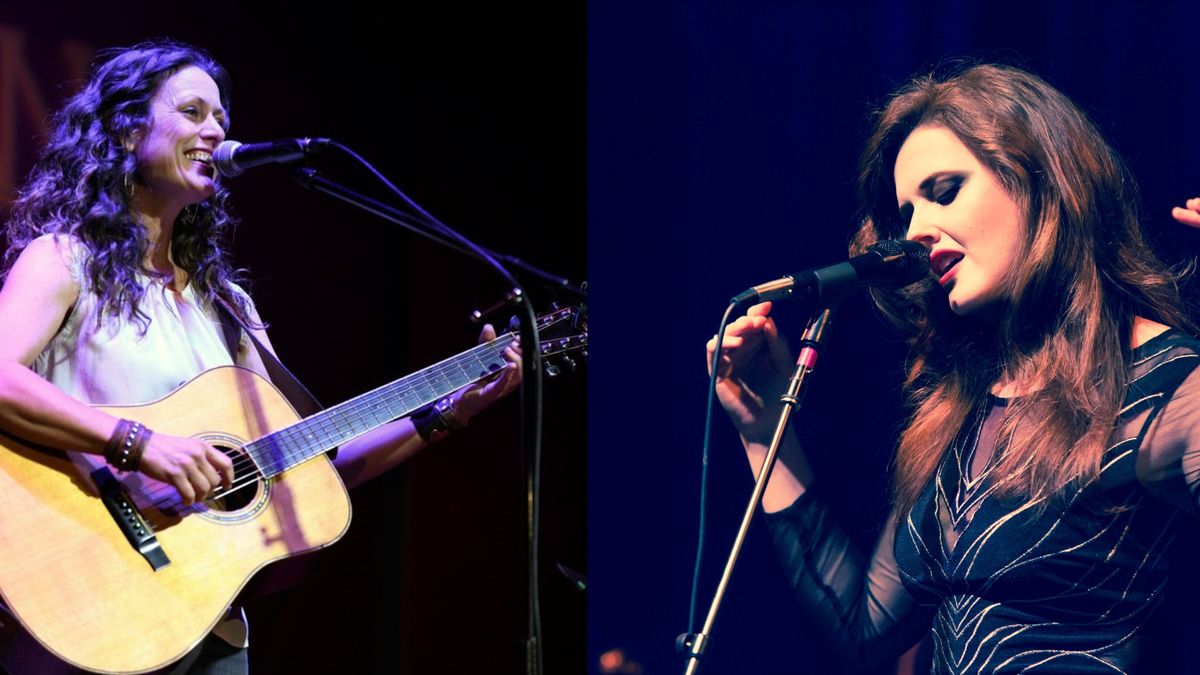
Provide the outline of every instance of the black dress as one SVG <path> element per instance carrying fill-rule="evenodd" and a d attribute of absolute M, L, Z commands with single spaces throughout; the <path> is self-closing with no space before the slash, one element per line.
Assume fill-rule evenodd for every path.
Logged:
<path fill-rule="evenodd" d="M 1070 484 L 1059 499 L 1046 504 L 995 496 L 991 473 L 995 435 L 1006 401 L 992 398 L 963 429 L 908 515 L 891 517 L 873 554 L 865 559 L 833 522 L 815 490 L 808 491 L 791 506 L 767 517 L 797 597 L 854 666 L 894 657 L 927 635 L 931 637 L 935 673 L 1145 673 L 1161 648 L 1149 621 L 1164 597 L 1168 580 L 1168 552 L 1178 532 L 1200 533 L 1189 514 L 1195 514 L 1200 478 L 1200 353 L 1200 342 L 1173 329 L 1148 341 L 1132 353 L 1129 389 L 1098 479 Z"/>

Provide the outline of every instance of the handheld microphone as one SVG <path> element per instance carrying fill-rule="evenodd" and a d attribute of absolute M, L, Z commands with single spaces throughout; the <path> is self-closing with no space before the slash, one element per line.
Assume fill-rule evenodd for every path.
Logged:
<path fill-rule="evenodd" d="M 220 143 L 213 154 L 213 164 L 219 174 L 228 177 L 236 177 L 249 168 L 263 164 L 278 163 L 290 163 L 302 159 L 330 142 L 328 138 L 300 138 L 258 143 L 245 144 L 235 141 L 227 140 Z"/>
<path fill-rule="evenodd" d="M 755 286 L 737 295 L 730 301 L 734 304 L 755 303 L 798 296 L 816 300 L 827 306 L 831 306 L 843 300 L 860 287 L 867 286 L 898 288 L 914 283 L 929 274 L 929 252 L 922 244 L 909 240 L 883 240 L 869 247 L 867 252 L 843 262 L 804 271 Z"/>

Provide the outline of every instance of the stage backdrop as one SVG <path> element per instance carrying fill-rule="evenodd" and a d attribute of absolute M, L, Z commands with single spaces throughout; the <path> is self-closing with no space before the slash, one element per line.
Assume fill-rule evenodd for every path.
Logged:
<path fill-rule="evenodd" d="M 166 35 L 204 47 L 226 66 L 233 78 L 230 138 L 250 142 L 308 136 L 330 137 L 358 151 L 429 211 L 483 245 L 509 253 L 578 282 L 585 278 L 585 19 L 582 8 L 525 5 L 469 8 L 407 3 L 370 11 L 334 5 L 309 13 L 283 4 L 277 13 L 207 3 L 7 3 L 0 13 L 0 198 L 4 214 L 43 137 L 46 114 L 75 90 L 96 50 Z M 515 396 L 472 422 L 471 428 L 353 494 L 355 517 L 349 536 L 320 557 L 317 577 L 300 588 L 250 605 L 253 673 L 360 672 L 461 673 L 521 672 L 520 642 L 525 635 L 524 488 L 518 407 Z M 467 321 L 470 310 L 497 302 L 508 288 L 490 270 L 292 182 L 286 169 L 265 166 L 230 181 L 233 207 L 243 221 L 233 246 L 236 263 L 249 269 L 253 292 L 279 355 L 326 404 L 336 403 L 464 350 L 475 343 L 480 329 Z M 584 454 L 586 371 L 547 387 L 542 568 L 547 672 L 571 672 L 583 658 L 585 597 L 555 570 L 556 562 L 586 572 Z M 375 196 L 384 194 L 364 171 L 330 158 L 327 173 Z M 543 309 L 556 298 L 532 283 L 527 289 Z"/>
<path fill-rule="evenodd" d="M 856 157 L 869 129 L 867 113 L 910 75 L 945 59 L 969 56 L 1026 66 L 1062 89 L 1091 114 L 1132 167 L 1142 187 L 1147 225 L 1164 257 L 1176 262 L 1196 253 L 1198 236 L 1170 220 L 1170 207 L 1200 193 L 1199 60 L 1194 41 L 1200 6 L 1189 4 L 954 2 L 597 2 L 589 7 L 589 231 L 599 334 L 594 346 L 590 444 L 590 567 L 596 589 L 589 606 L 589 672 L 600 672 L 602 654 L 614 672 L 681 673 L 684 661 L 671 650 L 675 636 L 688 628 L 688 597 L 695 549 L 701 442 L 706 383 L 704 348 L 732 294 L 786 273 L 845 259 L 856 208 L 854 186 Z M 886 471 L 900 423 L 899 386 L 903 354 L 860 297 L 847 301 L 838 314 L 798 423 L 822 484 L 847 526 L 868 544 L 874 538 L 885 500 Z M 764 527 L 757 521 L 716 624 L 703 673 L 836 673 L 827 648 L 798 617 Z M 731 424 L 718 412 L 712 456 L 708 539 L 697 628 L 704 615 L 753 482 Z M 780 322 L 794 340 L 804 321 L 791 310 Z"/>

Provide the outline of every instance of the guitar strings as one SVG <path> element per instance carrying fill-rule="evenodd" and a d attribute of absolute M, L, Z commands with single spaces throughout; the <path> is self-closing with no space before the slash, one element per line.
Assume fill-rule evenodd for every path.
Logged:
<path fill-rule="evenodd" d="M 391 419 L 396 419 L 404 414 L 392 415 L 387 411 L 386 419 L 366 429 L 351 428 L 347 439 L 329 444 L 333 437 L 328 430 L 346 435 L 346 429 L 337 425 L 337 414 L 361 413 L 364 407 L 377 407 L 381 401 L 396 400 L 395 390 L 401 389 L 412 390 L 422 383 L 436 391 L 431 382 L 438 376 L 444 377 L 454 369 L 468 380 L 454 387 L 456 389 L 500 371 L 490 370 L 476 377 L 462 368 L 461 363 L 474 355 L 485 367 L 516 340 L 515 333 L 510 332 L 426 368 L 319 413 L 330 420 L 325 429 L 327 447 L 335 447 Z M 327 448 L 311 453 L 288 450 L 286 442 L 295 440 L 298 435 L 303 435 L 310 446 L 314 436 L 299 429 L 316 416 L 301 420 L 236 449 L 233 459 L 235 478 L 228 489 L 219 488 L 202 501 L 223 498 L 257 482 L 266 475 L 255 460 L 250 448 L 256 444 L 271 439 L 279 441 L 273 445 L 283 451 L 279 455 L 286 467 L 270 475 L 276 475 L 284 470 L 325 452 Z M 160 482 L 159 486 L 145 492 L 154 507 L 163 510 L 168 507 L 175 508 L 180 496 L 173 486 Z M 538 349 L 544 356 L 578 347 L 579 335 L 562 339 L 542 341 Z M 538 328 L 546 328 L 564 320 L 573 310 L 561 310 L 545 319 Z M 419 403 L 408 411 L 414 410 L 424 403 Z M 422 382 L 410 383 L 414 379 Z"/>
<path fill-rule="evenodd" d="M 414 389 L 421 384 L 432 387 L 431 382 L 438 376 L 444 377 L 456 369 L 460 376 L 472 376 L 461 367 L 461 362 L 473 356 L 486 365 L 516 340 L 511 332 L 488 342 L 474 347 L 461 354 L 342 403 L 317 414 L 329 417 L 331 422 L 325 426 L 343 434 L 348 430 L 338 426 L 336 416 L 362 412 L 362 408 L 377 407 L 381 401 L 399 398 L 395 394 L 395 389 Z M 280 429 L 235 450 L 234 463 L 235 474 L 242 470 L 228 489 L 219 489 L 207 497 L 205 501 L 225 497 L 247 486 L 254 484 L 266 475 L 252 456 L 251 447 L 264 441 L 275 440 L 273 446 L 282 450 L 279 457 L 285 466 L 299 464 L 293 460 L 304 461 L 327 451 L 323 449 L 314 453 L 298 452 L 285 446 L 299 435 L 305 436 L 310 443 L 314 434 L 300 431 L 300 427 L 314 418 L 310 417 Z M 178 492 L 173 486 L 156 481 L 159 485 L 144 492 L 153 507 L 163 510 L 180 506 Z M 463 386 L 499 371 L 490 371 L 455 387 Z M 352 427 L 350 439 L 371 429 L 356 429 Z M 327 428 L 322 430 L 326 435 L 325 442 L 333 439 Z M 410 383 L 414 378 L 425 382 Z M 347 439 L 328 447 L 335 447 Z"/>

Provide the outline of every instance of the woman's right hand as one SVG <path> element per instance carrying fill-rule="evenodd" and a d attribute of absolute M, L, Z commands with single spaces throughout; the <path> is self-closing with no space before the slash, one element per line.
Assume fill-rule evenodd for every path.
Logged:
<path fill-rule="evenodd" d="M 149 477 L 172 486 L 179 494 L 185 506 L 208 497 L 219 486 L 229 489 L 234 478 L 234 471 L 231 460 L 224 452 L 199 439 L 170 436 L 161 434 L 152 434 L 140 460 L 139 471 Z"/>
<path fill-rule="evenodd" d="M 1187 200 L 1184 207 L 1174 207 L 1172 210 L 1172 215 L 1178 222 L 1195 227 L 1200 228 L 1200 197 Z"/>
<path fill-rule="evenodd" d="M 749 308 L 746 314 L 727 326 L 717 373 L 716 393 L 723 407 L 733 420 L 745 442 L 768 444 L 777 422 L 781 405 L 779 398 L 785 391 L 794 361 L 786 342 L 779 334 L 774 321 L 770 316 L 771 302 L 765 302 Z M 710 374 L 716 342 L 715 336 L 706 344 Z"/>

